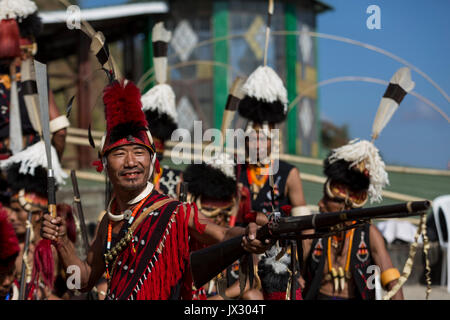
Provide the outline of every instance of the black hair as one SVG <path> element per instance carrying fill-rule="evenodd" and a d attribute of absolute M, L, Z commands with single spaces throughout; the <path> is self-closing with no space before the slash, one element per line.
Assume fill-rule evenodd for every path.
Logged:
<path fill-rule="evenodd" d="M 326 176 L 333 181 L 348 186 L 351 190 L 356 192 L 366 190 L 368 190 L 370 183 L 370 178 L 363 173 L 356 169 L 350 168 L 351 162 L 346 161 L 342 159 L 331 163 L 330 162 L 331 153 L 324 161 L 324 166 L 323 171 Z"/>

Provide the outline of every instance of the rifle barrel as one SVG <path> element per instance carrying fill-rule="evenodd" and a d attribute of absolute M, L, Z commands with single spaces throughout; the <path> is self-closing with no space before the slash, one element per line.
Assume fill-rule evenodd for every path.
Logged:
<path fill-rule="evenodd" d="M 416 201 L 386 206 L 382 206 L 364 209 L 362 208 L 329 213 L 324 213 L 305 216 L 281 218 L 279 222 L 270 222 L 257 230 L 256 238 L 262 241 L 269 238 L 275 239 L 291 233 L 309 229 L 322 229 L 331 227 L 346 221 L 364 220 L 387 217 L 391 218 L 406 217 L 416 215 L 420 212 L 427 210 L 431 205 L 430 201 Z M 196 287 L 199 288 L 213 278 L 239 258 L 246 253 L 241 244 L 242 236 L 238 236 L 203 249 L 190 253 L 190 261 L 192 278 Z"/>
<path fill-rule="evenodd" d="M 419 201 L 409 202 L 385 206 L 381 206 L 369 208 L 359 208 L 337 212 L 323 213 L 297 217 L 291 217 L 281 218 L 279 223 L 274 225 L 272 229 L 272 234 L 282 234 L 292 232 L 298 232 L 299 230 L 314 229 L 318 229 L 330 227 L 346 221 L 359 220 L 365 220 L 381 218 L 402 218 L 416 215 L 420 212 L 427 210 L 431 205 L 430 201 L 424 200 L 426 201 Z"/>

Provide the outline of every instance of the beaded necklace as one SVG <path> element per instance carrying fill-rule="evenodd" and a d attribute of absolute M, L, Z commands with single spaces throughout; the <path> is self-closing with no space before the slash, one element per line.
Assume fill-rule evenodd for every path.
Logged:
<path fill-rule="evenodd" d="M 154 184 L 156 189 L 160 189 L 159 188 L 160 179 L 163 173 L 163 169 L 161 166 L 159 173 L 155 173 L 153 181 L 153 185 Z"/>
<path fill-rule="evenodd" d="M 11 79 L 10 75 L 0 75 L 0 83 L 2 83 L 8 91 L 11 87 Z M 16 81 L 18 81 L 18 83 L 21 79 L 21 73 L 19 72 L 17 73 L 16 74 Z"/>
<path fill-rule="evenodd" d="M 249 183 L 253 198 L 253 200 L 255 200 L 258 194 L 261 189 L 265 184 L 268 178 L 268 175 L 263 175 L 262 178 L 257 179 L 257 175 L 260 175 L 263 168 L 253 166 L 249 166 L 247 169 L 247 178 Z M 267 168 L 268 166 L 264 167 Z"/>
<path fill-rule="evenodd" d="M 145 198 L 141 200 L 133 210 L 129 219 L 127 223 L 127 229 L 129 229 L 132 224 L 137 213 L 142 206 L 150 195 L 149 193 Z M 110 220 L 108 224 L 107 241 L 106 247 L 107 251 L 105 255 L 105 256 L 110 255 L 112 239 L 112 221 Z M 106 269 L 106 278 L 108 279 L 110 278 L 109 269 L 109 260 L 111 259 L 105 259 Z M 136 251 L 134 245 L 134 239 L 133 237 L 131 245 L 133 253 L 137 252 Z M 111 211 L 115 211 L 117 205 L 115 201 L 113 204 L 113 210 Z"/>

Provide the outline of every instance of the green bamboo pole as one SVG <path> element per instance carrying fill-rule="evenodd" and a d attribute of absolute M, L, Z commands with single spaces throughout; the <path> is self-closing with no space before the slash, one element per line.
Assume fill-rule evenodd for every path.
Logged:
<path fill-rule="evenodd" d="M 145 33 L 145 37 L 143 41 L 143 62 L 142 64 L 143 68 L 143 72 L 145 72 L 153 68 L 153 59 L 152 36 L 152 32 L 153 22 L 151 18 L 149 18 L 147 23 L 147 27 Z M 143 93 L 147 92 L 147 91 L 155 85 L 154 81 L 150 81 L 143 89 Z"/>
<path fill-rule="evenodd" d="M 290 104 L 297 96 L 296 66 L 297 60 L 297 36 L 286 34 L 286 58 L 285 56 L 286 63 L 286 85 L 288 93 L 288 100 Z M 297 154 L 296 145 L 297 135 L 298 137 L 297 128 L 297 106 L 294 106 L 292 111 L 288 113 L 287 122 L 287 134 L 288 154 Z M 286 31 L 293 31 L 297 30 L 297 25 L 296 8 L 294 4 L 290 3 L 285 3 L 285 27 Z"/>
<path fill-rule="evenodd" d="M 222 121 L 224 110 L 228 95 L 228 69 L 217 66 L 214 66 L 213 80 L 214 98 L 213 96 L 214 108 L 214 127 L 220 129 Z M 228 35 L 229 23 L 229 9 L 227 1 L 214 1 L 213 6 L 213 26 L 214 38 L 225 37 Z M 214 61 L 225 64 L 228 64 L 228 40 L 223 40 L 214 43 L 213 51 L 214 57 Z"/>

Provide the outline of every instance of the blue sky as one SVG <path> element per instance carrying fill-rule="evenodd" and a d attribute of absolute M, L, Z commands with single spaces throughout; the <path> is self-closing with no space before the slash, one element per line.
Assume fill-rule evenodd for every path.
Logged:
<path fill-rule="evenodd" d="M 125 0 L 78 0 L 79 3 L 82 8 L 90 8 L 99 6 L 110 5 L 115 5 L 122 4 L 128 2 Z"/>
<path fill-rule="evenodd" d="M 433 79 L 449 96 L 450 94 L 450 0 L 370 0 L 321 0 L 335 9 L 319 15 L 317 19 L 318 27 L 317 32 L 345 37 L 369 44 L 388 51 L 414 65 Z M 445 169 L 450 165 L 450 124 L 439 114 L 424 103 L 411 95 L 407 95 L 376 143 L 381 152 L 386 163 L 411 166 Z M 319 92 L 321 117 L 339 125 L 348 124 L 352 138 L 370 138 L 372 123 L 385 86 L 369 83 L 346 82 L 320 87 Z M 389 80 L 395 71 L 404 65 L 381 54 L 357 46 L 318 38 L 318 59 L 319 81 L 344 76 L 361 76 Z M 414 91 L 431 101 L 450 117 L 450 103 L 427 81 L 413 70 L 412 77 L 416 84 Z M 378 5 L 381 13 L 381 29 L 370 30 L 365 26 L 370 14 L 365 12 L 370 5 Z M 80 0 L 81 6 L 90 7 L 105 4 L 105 0 Z M 121 4 L 126 0 L 108 0 L 108 5 Z"/>
<path fill-rule="evenodd" d="M 325 0 L 334 10 L 318 16 L 318 32 L 346 37 L 376 46 L 390 52 L 414 65 L 433 79 L 446 93 L 450 96 L 450 20 L 448 16 L 450 12 L 450 1 L 446 0 L 401 0 L 391 1 L 339 0 Z M 386 163 L 422 167 L 446 169 L 450 159 L 450 124 L 439 114 L 417 98 L 407 95 L 376 143 L 381 152 Z M 369 83 L 346 82 L 324 86 L 319 89 L 321 116 L 339 125 L 348 124 L 352 138 L 370 138 L 372 123 L 385 86 Z M 318 39 L 318 47 L 319 81 L 344 76 L 361 76 L 377 78 L 388 81 L 394 72 L 403 65 L 381 54 L 360 47 L 325 39 Z M 450 104 L 432 85 L 416 72 L 412 72 L 412 77 L 416 84 L 415 91 L 431 101 L 450 117 Z M 365 10 L 371 5 L 378 5 L 381 13 L 381 29 L 368 30 L 366 21 L 370 15 Z"/>

